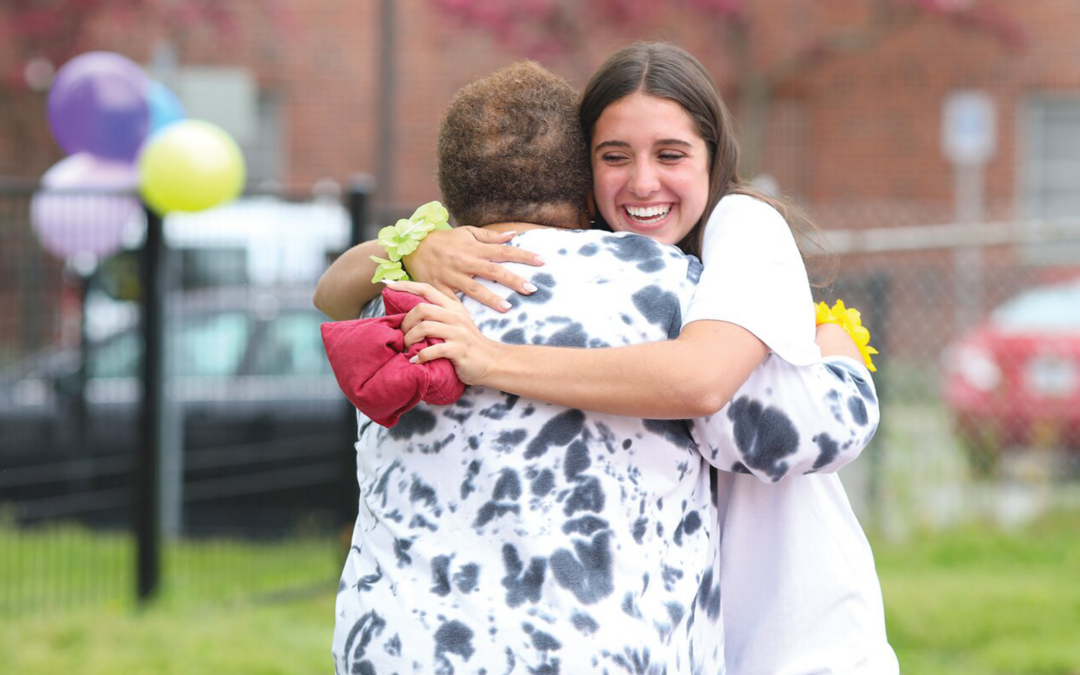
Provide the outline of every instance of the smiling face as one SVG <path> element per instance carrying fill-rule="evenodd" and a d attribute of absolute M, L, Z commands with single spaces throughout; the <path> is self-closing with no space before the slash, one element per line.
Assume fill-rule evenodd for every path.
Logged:
<path fill-rule="evenodd" d="M 708 199 L 709 183 L 709 159 L 707 146 L 697 131 L 694 122 L 681 106 L 673 101 L 636 92 L 609 105 L 598 118 L 592 136 L 591 157 L 594 181 L 594 195 L 598 209 L 613 230 L 639 233 L 662 243 L 677 244 L 686 236 L 702 216 Z"/>

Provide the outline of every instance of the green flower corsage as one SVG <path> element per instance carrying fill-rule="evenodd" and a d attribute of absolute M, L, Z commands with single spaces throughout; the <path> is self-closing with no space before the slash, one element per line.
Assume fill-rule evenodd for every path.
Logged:
<path fill-rule="evenodd" d="M 410 280 L 401 263 L 401 259 L 415 251 L 422 240 L 433 230 L 447 230 L 451 229 L 448 223 L 448 211 L 437 201 L 432 201 L 418 208 L 409 219 L 401 219 L 394 225 L 382 228 L 378 234 L 378 242 L 386 249 L 387 259 L 371 255 L 371 259 L 379 264 L 371 283 L 377 283 L 385 279 L 391 281 Z"/>

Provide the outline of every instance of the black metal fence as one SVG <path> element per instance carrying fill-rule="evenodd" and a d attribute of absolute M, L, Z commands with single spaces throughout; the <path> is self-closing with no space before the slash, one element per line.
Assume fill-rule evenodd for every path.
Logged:
<path fill-rule="evenodd" d="M 87 602 L 165 595 L 211 599 L 334 585 L 355 511 L 354 419 L 327 366 L 310 297 L 316 281 L 334 254 L 371 235 L 365 191 L 350 190 L 343 201 L 253 195 L 230 207 L 159 221 L 138 210 L 120 252 L 98 260 L 79 255 L 63 261 L 44 250 L 31 222 L 33 186 L 0 185 L 0 614 Z M 1053 509 L 1074 508 L 1080 497 L 1080 313 L 1080 226 L 1075 222 L 930 225 L 911 217 L 908 227 L 828 232 L 840 259 L 839 278 L 819 299 L 841 298 L 861 309 L 881 354 L 875 376 L 883 408 L 882 428 L 862 457 L 843 471 L 844 482 L 866 527 L 894 535 L 986 517 L 1015 524 Z"/>
<path fill-rule="evenodd" d="M 355 512 L 354 416 L 336 386 L 319 339 L 320 316 L 310 302 L 316 280 L 330 259 L 364 234 L 368 195 L 361 186 L 349 192 L 344 205 L 333 199 L 294 199 L 281 195 L 249 195 L 230 207 L 162 219 L 138 208 L 126 226 L 120 250 L 100 257 L 49 250 L 34 185 L 0 183 L 0 615 L 87 602 L 128 601 L 162 594 L 209 599 L 334 586 Z M 65 218 L 94 220 L 86 195 L 49 195 L 50 200 L 71 199 Z M 131 200 L 131 195 L 92 195 L 96 200 Z"/>

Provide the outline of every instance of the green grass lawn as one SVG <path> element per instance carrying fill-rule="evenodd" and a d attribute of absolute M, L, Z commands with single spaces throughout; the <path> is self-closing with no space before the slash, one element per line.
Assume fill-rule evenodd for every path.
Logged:
<path fill-rule="evenodd" d="M 141 612 L 116 607 L 68 611 L 0 622 L 0 673 L 26 675 L 73 673 L 84 675 L 300 675 L 334 672 L 329 654 L 333 619 L 333 592 L 327 592 L 296 599 L 269 603 L 223 603 L 211 604 L 175 603 Z"/>
<path fill-rule="evenodd" d="M 1080 675 L 1080 514 L 1075 512 L 1049 517 L 1012 534 L 969 528 L 919 537 L 902 545 L 876 546 L 877 563 L 884 590 L 889 637 L 899 656 L 903 672 L 924 675 Z"/>
<path fill-rule="evenodd" d="M 888 630 L 905 674 L 924 675 L 1080 675 L 1080 513 L 1049 517 L 1012 534 L 973 528 L 919 536 L 903 544 L 876 544 L 875 549 L 886 600 Z M 77 672 L 82 675 L 219 673 L 242 675 L 332 673 L 329 648 L 333 619 L 333 589 L 272 601 L 222 600 L 244 584 L 227 579 L 252 573 L 250 565 L 267 558 L 268 549 L 209 541 L 206 545 L 229 554 L 201 555 L 196 547 L 188 551 L 187 582 L 175 580 L 162 603 L 142 612 L 132 609 L 128 597 L 78 609 L 0 618 L 0 673 L 27 675 Z M 310 545 L 286 548 L 279 572 L 265 571 L 267 584 L 294 567 L 307 547 L 312 570 L 324 564 L 324 550 Z M 0 575 L 15 572 L 0 563 Z M 216 576 L 217 581 L 198 581 L 200 576 Z"/>
<path fill-rule="evenodd" d="M 20 530 L 0 523 L 0 619 L 84 605 L 123 608 L 133 605 L 135 541 L 128 533 L 92 531 L 72 524 Z M 343 545 L 330 536 L 317 537 L 301 536 L 251 541 L 220 537 L 165 541 L 162 550 L 162 604 L 168 605 L 242 599 L 285 591 L 308 590 L 314 587 L 335 588 L 344 551 Z"/>
<path fill-rule="evenodd" d="M 212 538 L 166 542 L 163 551 L 163 582 L 160 600 L 145 610 L 135 609 L 133 586 L 134 541 L 127 534 L 94 532 L 74 525 L 20 530 L 0 524 L 0 674 L 25 675 L 75 673 L 82 675 L 295 674 L 333 672 L 328 648 L 333 624 L 333 601 L 343 553 L 342 545 L 331 537 L 252 541 Z"/>

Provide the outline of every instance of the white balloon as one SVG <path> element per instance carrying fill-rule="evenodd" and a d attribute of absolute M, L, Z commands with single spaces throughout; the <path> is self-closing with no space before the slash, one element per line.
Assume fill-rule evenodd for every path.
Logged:
<path fill-rule="evenodd" d="M 79 153 L 61 160 L 44 174 L 41 180 L 42 189 L 33 196 L 31 203 L 31 222 L 44 248 L 57 257 L 67 259 L 77 254 L 88 253 L 101 258 L 118 251 L 122 245 L 125 229 L 140 213 L 140 205 L 136 195 L 139 174 L 133 164 L 103 160 L 86 153 Z"/>

